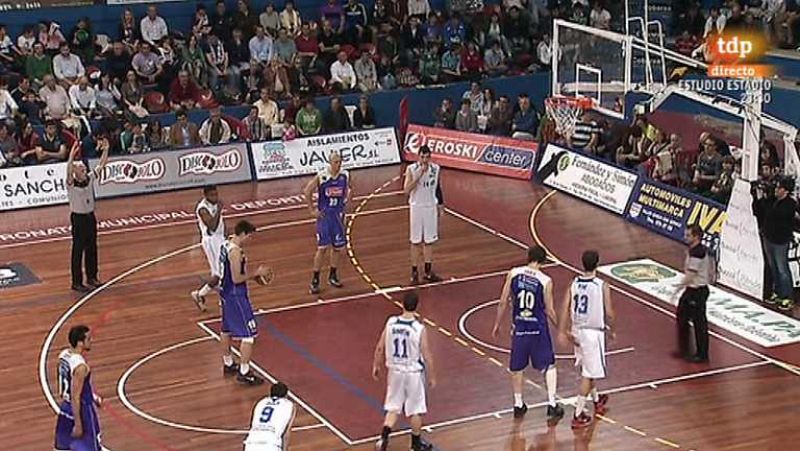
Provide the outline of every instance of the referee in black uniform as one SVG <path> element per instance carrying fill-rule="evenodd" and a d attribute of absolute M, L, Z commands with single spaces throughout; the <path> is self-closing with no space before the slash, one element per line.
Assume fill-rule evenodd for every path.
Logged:
<path fill-rule="evenodd" d="M 70 152 L 67 164 L 66 182 L 70 209 L 70 219 L 72 230 L 71 272 L 72 280 L 72 290 L 84 293 L 100 285 L 98 278 L 97 251 L 97 225 L 94 212 L 95 206 L 95 191 L 94 184 L 107 162 L 110 144 L 106 136 L 97 137 L 97 149 L 102 152 L 100 161 L 96 168 L 89 170 L 87 161 L 74 161 L 80 150 L 80 142 L 76 141 Z M 84 283 L 82 264 L 85 264 L 87 287 Z"/>
<path fill-rule="evenodd" d="M 706 310 L 706 302 L 709 296 L 709 286 L 714 269 L 710 252 L 701 242 L 704 233 L 701 227 L 695 224 L 689 227 L 686 233 L 686 237 L 689 247 L 685 261 L 684 276 L 679 285 L 679 289 L 684 288 L 678 304 L 677 315 L 678 343 L 679 353 L 682 358 L 693 363 L 703 363 L 708 362 L 708 349 L 709 343 Z M 692 355 L 689 348 L 689 320 L 693 321 L 696 345 L 696 353 Z"/>

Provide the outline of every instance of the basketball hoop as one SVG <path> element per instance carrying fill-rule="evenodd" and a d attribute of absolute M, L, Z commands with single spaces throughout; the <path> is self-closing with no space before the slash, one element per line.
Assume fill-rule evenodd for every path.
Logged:
<path fill-rule="evenodd" d="M 572 136 L 576 125 L 584 110 L 591 108 L 593 105 L 593 101 L 590 97 L 554 96 L 545 99 L 546 112 L 554 122 L 557 133 L 563 138 L 567 138 Z"/>

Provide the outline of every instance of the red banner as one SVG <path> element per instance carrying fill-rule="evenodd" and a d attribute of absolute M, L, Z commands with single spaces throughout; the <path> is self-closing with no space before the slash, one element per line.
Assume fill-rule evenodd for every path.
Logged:
<path fill-rule="evenodd" d="M 404 160 L 416 160 L 420 146 L 426 145 L 431 149 L 434 162 L 442 166 L 526 180 L 531 178 L 538 144 L 531 141 L 522 141 L 509 138 L 461 132 L 442 128 L 434 128 L 411 124 L 408 128 L 403 149 Z"/>

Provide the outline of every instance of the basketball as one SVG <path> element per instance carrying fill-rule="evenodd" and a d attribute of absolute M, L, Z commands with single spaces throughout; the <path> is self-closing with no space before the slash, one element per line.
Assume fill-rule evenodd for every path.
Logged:
<path fill-rule="evenodd" d="M 262 286 L 266 286 L 270 284 L 271 283 L 274 276 L 273 272 L 271 268 L 267 268 L 266 273 L 262 275 L 258 275 L 255 279 L 256 283 Z"/>

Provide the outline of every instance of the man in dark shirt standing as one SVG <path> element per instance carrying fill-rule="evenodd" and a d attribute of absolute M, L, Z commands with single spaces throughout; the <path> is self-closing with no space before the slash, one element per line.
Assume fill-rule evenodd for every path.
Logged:
<path fill-rule="evenodd" d="M 689 227 L 686 233 L 686 240 L 689 246 L 685 262 L 684 277 L 678 285 L 678 292 L 684 289 L 678 302 L 677 317 L 678 340 L 679 356 L 692 363 L 708 363 L 708 327 L 706 313 L 706 304 L 709 294 L 709 285 L 712 281 L 713 273 L 715 269 L 710 252 L 701 242 L 704 233 L 701 227 L 696 224 Z M 696 353 L 691 356 L 689 348 L 689 320 L 693 321 L 696 345 Z"/>
<path fill-rule="evenodd" d="M 788 177 L 780 180 L 774 192 L 774 197 L 760 191 L 753 203 L 753 211 L 759 222 L 766 261 L 771 275 L 772 283 L 768 290 L 773 292 L 764 300 L 770 304 L 776 304 L 781 310 L 788 311 L 794 307 L 792 278 L 788 263 L 788 249 L 793 237 L 793 225 L 795 213 L 797 209 L 797 202 L 789 195 L 794 191 L 795 183 L 793 179 Z"/>

